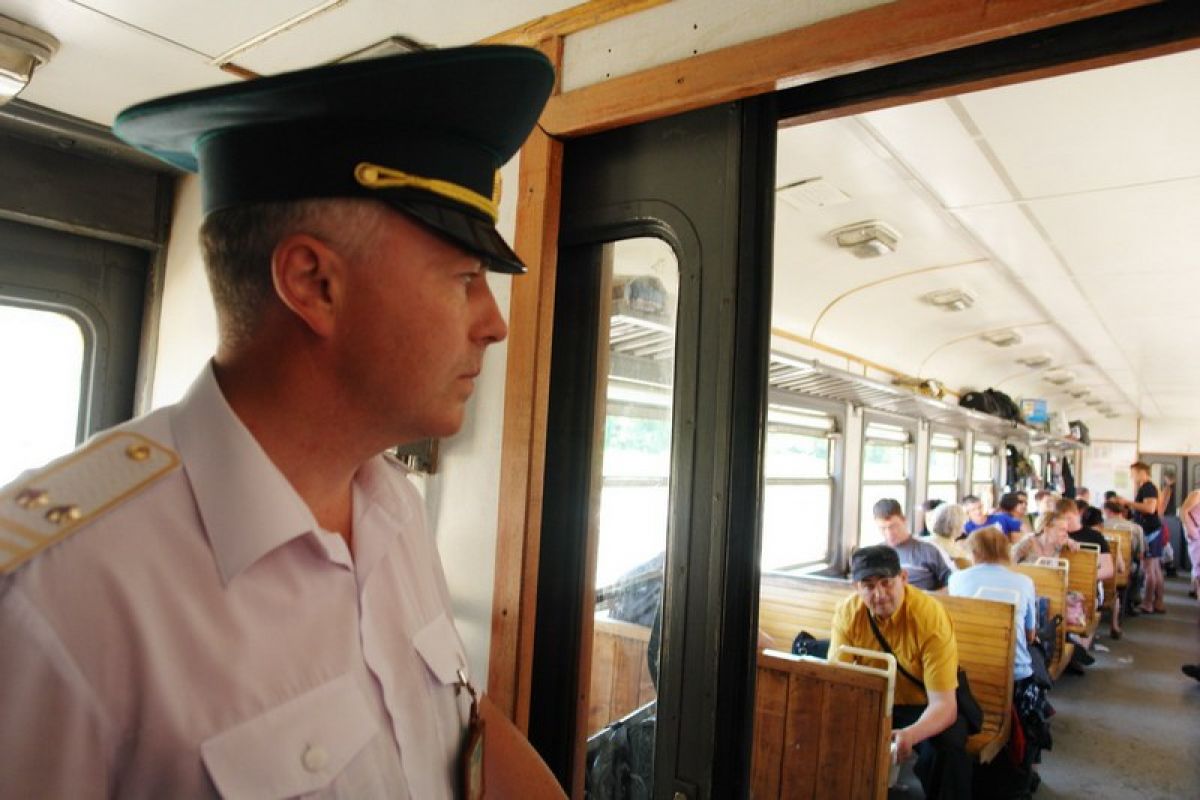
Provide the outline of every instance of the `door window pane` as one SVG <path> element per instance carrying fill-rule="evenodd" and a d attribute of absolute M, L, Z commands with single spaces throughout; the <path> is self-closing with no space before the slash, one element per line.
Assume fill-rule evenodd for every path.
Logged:
<path fill-rule="evenodd" d="M 678 282 L 676 257 L 668 245 L 658 239 L 634 239 L 605 246 L 605 264 L 611 267 L 611 309 L 608 323 L 609 369 L 600 409 L 604 422 L 594 584 L 596 588 L 587 723 L 589 738 L 631 713 L 653 718 L 659 647 L 655 622 L 662 602 L 670 502 L 672 419 L 676 299 Z M 652 744 L 654 735 L 643 728 Z"/>
<path fill-rule="evenodd" d="M 58 312 L 0 304 L 0 374 L 5 376 L 8 390 L 0 393 L 0 485 L 7 484 L 25 470 L 36 467 L 73 449 L 77 442 L 85 348 L 83 330 L 74 319 Z"/>

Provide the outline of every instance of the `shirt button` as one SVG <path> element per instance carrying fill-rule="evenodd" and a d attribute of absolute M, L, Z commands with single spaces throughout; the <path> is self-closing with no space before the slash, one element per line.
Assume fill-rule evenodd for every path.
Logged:
<path fill-rule="evenodd" d="M 310 745 L 305 750 L 302 757 L 302 764 L 307 771 L 315 773 L 320 771 L 328 764 L 328 753 L 324 748 L 318 745 Z"/>

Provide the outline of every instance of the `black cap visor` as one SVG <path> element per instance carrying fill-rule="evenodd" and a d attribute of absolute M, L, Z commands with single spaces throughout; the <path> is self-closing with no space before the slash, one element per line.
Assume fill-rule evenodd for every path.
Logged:
<path fill-rule="evenodd" d="M 458 246 L 484 260 L 489 270 L 513 274 L 525 274 L 526 267 L 497 231 L 491 222 L 463 211 L 435 203 L 379 196 L 379 200 L 406 214 Z"/>

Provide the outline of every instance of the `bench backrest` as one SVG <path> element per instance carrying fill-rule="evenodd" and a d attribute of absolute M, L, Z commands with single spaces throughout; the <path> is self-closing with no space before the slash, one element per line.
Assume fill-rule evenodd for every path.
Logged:
<path fill-rule="evenodd" d="M 587 730 L 589 735 L 603 729 L 611 722 L 623 717 L 656 697 L 655 689 L 650 677 L 647 656 L 650 628 L 636 624 L 597 617 L 594 622 Z"/>
<path fill-rule="evenodd" d="M 1013 565 L 1015 570 L 1030 577 L 1034 582 L 1036 596 L 1049 598 L 1049 614 L 1051 618 L 1058 616 L 1065 620 L 1065 607 L 1068 582 L 1068 570 L 1066 565 L 1055 566 L 1028 564 Z M 1065 624 L 1060 624 L 1057 630 L 1057 636 L 1054 645 L 1054 658 L 1047 667 L 1051 675 L 1057 675 L 1056 671 L 1063 659 L 1065 650 L 1066 636 Z"/>
<path fill-rule="evenodd" d="M 973 694 L 984 712 L 983 733 L 1008 732 L 1014 680 L 1013 672 L 1016 626 L 1013 604 L 994 600 L 934 594 L 948 612 L 954 627 L 960 665 L 967 673 Z M 981 760 L 988 761 L 1005 743 L 1001 740 L 993 752 L 981 754 Z"/>
<path fill-rule="evenodd" d="M 1116 538 L 1120 555 L 1125 568 L 1123 572 L 1119 572 L 1116 576 L 1116 588 L 1122 588 L 1127 587 L 1132 569 L 1132 531 L 1120 528 L 1104 528 L 1101 532 L 1109 539 Z M 1114 566 L 1118 560 L 1114 558 Z"/>
<path fill-rule="evenodd" d="M 771 798 L 868 798 L 879 800 L 886 797 L 889 770 L 891 717 L 888 705 L 888 678 L 884 672 L 808 658 L 800 658 L 767 650 L 758 655 L 751 785 L 751 797 L 760 800 Z"/>
<path fill-rule="evenodd" d="M 834 610 L 841 601 L 854 592 L 853 584 L 846 580 L 765 572 L 760 579 L 759 628 L 775 640 L 774 648 L 788 651 L 795 636 L 803 630 L 820 639 L 829 638 Z"/>
<path fill-rule="evenodd" d="M 1083 548 L 1075 552 L 1065 548 L 1060 555 L 1068 562 L 1068 590 L 1078 592 L 1082 595 L 1086 623 L 1083 627 L 1067 625 L 1068 631 L 1088 635 L 1095 629 L 1097 589 L 1098 553 L 1094 550 Z"/>

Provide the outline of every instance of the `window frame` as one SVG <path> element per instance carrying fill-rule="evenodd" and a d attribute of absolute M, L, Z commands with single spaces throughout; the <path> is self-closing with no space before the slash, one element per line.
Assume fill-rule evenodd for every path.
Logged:
<path fill-rule="evenodd" d="M 977 448 L 981 444 L 988 444 L 994 449 L 990 455 L 992 461 L 990 485 L 992 496 L 992 504 L 986 510 L 990 513 L 999 501 L 1002 485 L 1002 465 L 1004 442 L 993 437 L 976 434 L 973 438 L 971 444 L 971 469 L 969 474 L 968 493 L 982 498 L 981 494 L 976 490 L 977 486 L 983 485 L 984 481 L 977 481 L 975 477 L 975 457 L 986 454 L 979 453 Z"/>
<path fill-rule="evenodd" d="M 908 440 L 904 445 L 906 450 L 904 482 L 905 486 L 905 496 L 901 501 L 905 518 L 911 520 L 913 515 L 917 465 L 917 438 L 919 434 L 918 420 L 905 416 L 863 408 L 861 438 L 859 450 L 859 477 L 858 506 L 861 514 L 864 518 L 860 518 L 858 529 L 855 533 L 856 544 L 861 545 L 864 526 L 870 522 L 863 510 L 863 493 L 866 486 L 896 484 L 897 480 L 868 480 L 865 476 L 865 454 L 868 443 L 872 440 L 868 433 L 872 422 L 901 428 L 908 434 Z"/>
<path fill-rule="evenodd" d="M 766 531 L 760 531 L 758 560 L 761 572 L 766 573 L 805 571 L 811 568 L 833 566 L 842 545 L 841 539 L 845 474 L 845 447 L 846 407 L 844 403 L 800 394 L 771 387 L 768 392 L 768 417 L 766 429 L 769 436 L 772 425 L 769 419 L 769 407 L 773 405 L 790 407 L 799 411 L 816 412 L 827 416 L 833 421 L 833 427 L 827 435 L 829 442 L 829 476 L 825 478 L 768 478 L 765 471 L 766 441 L 764 436 L 763 504 L 765 509 L 767 485 L 830 485 L 830 507 L 825 554 L 818 559 L 766 570 L 761 570 L 762 539 Z"/>
<path fill-rule="evenodd" d="M 937 436 L 951 436 L 957 441 L 958 445 L 956 449 L 952 451 L 956 454 L 956 473 L 954 483 L 954 502 L 960 501 L 964 493 L 965 460 L 964 455 L 966 451 L 968 440 L 968 430 L 942 425 L 930 425 L 927 432 L 928 442 L 928 452 L 925 477 L 925 500 L 931 499 L 930 487 L 934 485 L 945 486 L 952 482 L 942 480 L 934 481 L 931 474 L 934 451 L 945 451 L 949 448 L 936 447 L 934 441 Z"/>

